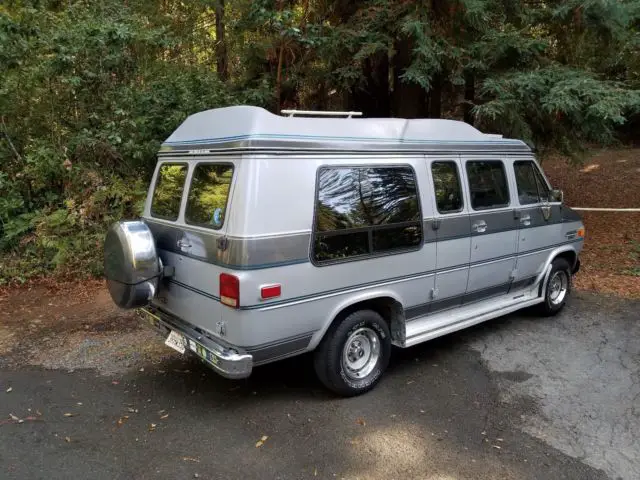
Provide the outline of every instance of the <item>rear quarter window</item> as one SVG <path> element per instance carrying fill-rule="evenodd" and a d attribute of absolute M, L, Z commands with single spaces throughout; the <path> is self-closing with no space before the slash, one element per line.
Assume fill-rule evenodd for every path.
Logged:
<path fill-rule="evenodd" d="M 151 211 L 152 216 L 174 221 L 178 218 L 187 172 L 187 164 L 181 163 L 165 163 L 160 166 L 158 173 L 152 198 Z"/>
<path fill-rule="evenodd" d="M 227 211 L 228 200 L 233 176 L 233 164 L 211 164 L 201 163 L 196 166 L 192 177 L 185 214 L 185 219 L 187 223 L 215 229 L 219 229 L 223 226 Z"/>

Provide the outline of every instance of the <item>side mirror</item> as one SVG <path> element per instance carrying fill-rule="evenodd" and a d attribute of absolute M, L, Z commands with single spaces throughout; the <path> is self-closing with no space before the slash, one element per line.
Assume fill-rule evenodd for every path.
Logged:
<path fill-rule="evenodd" d="M 564 199 L 563 191 L 559 189 L 552 189 L 550 193 L 550 202 L 554 203 L 555 202 L 563 203 Z"/>

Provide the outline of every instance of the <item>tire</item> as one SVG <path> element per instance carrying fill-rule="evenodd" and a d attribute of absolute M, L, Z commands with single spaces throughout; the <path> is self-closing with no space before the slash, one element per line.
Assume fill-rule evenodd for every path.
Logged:
<path fill-rule="evenodd" d="M 553 260 L 552 266 L 544 295 L 544 302 L 539 305 L 538 309 L 539 313 L 545 316 L 553 316 L 559 313 L 564 307 L 571 291 L 572 281 L 571 267 L 566 259 L 561 257 Z"/>
<path fill-rule="evenodd" d="M 352 313 L 342 320 L 332 325 L 314 353 L 314 365 L 318 379 L 330 390 L 345 397 L 360 395 L 370 390 L 377 384 L 388 365 L 391 352 L 391 339 L 389 327 L 383 318 L 377 313 L 371 310 L 363 310 Z"/>

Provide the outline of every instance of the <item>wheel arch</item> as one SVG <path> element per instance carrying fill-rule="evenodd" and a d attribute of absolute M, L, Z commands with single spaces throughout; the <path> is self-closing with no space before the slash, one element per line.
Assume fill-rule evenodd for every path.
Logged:
<path fill-rule="evenodd" d="M 396 341 L 404 338 L 404 324 L 405 320 L 404 309 L 402 299 L 393 292 L 385 290 L 380 290 L 344 299 L 333 308 L 322 329 L 317 332 L 313 337 L 308 348 L 314 350 L 324 337 L 331 326 L 342 320 L 355 311 L 364 310 L 372 310 L 379 314 L 387 323 L 391 332 L 392 341 Z"/>
<path fill-rule="evenodd" d="M 566 246 L 553 250 L 549 256 L 542 270 L 541 279 L 539 282 L 538 296 L 542 296 L 546 286 L 551 269 L 550 267 L 554 260 L 558 258 L 563 258 L 567 260 L 573 273 L 578 259 L 578 252 L 570 246 Z"/>

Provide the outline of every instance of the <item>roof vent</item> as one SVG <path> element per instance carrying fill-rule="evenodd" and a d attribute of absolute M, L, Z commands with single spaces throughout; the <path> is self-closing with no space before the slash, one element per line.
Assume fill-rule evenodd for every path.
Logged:
<path fill-rule="evenodd" d="M 355 116 L 358 117 L 362 116 L 362 112 L 352 111 L 319 111 L 297 110 L 281 110 L 281 114 L 286 115 L 289 117 L 300 116 L 307 116 L 330 117 L 344 117 L 351 118 Z"/>

